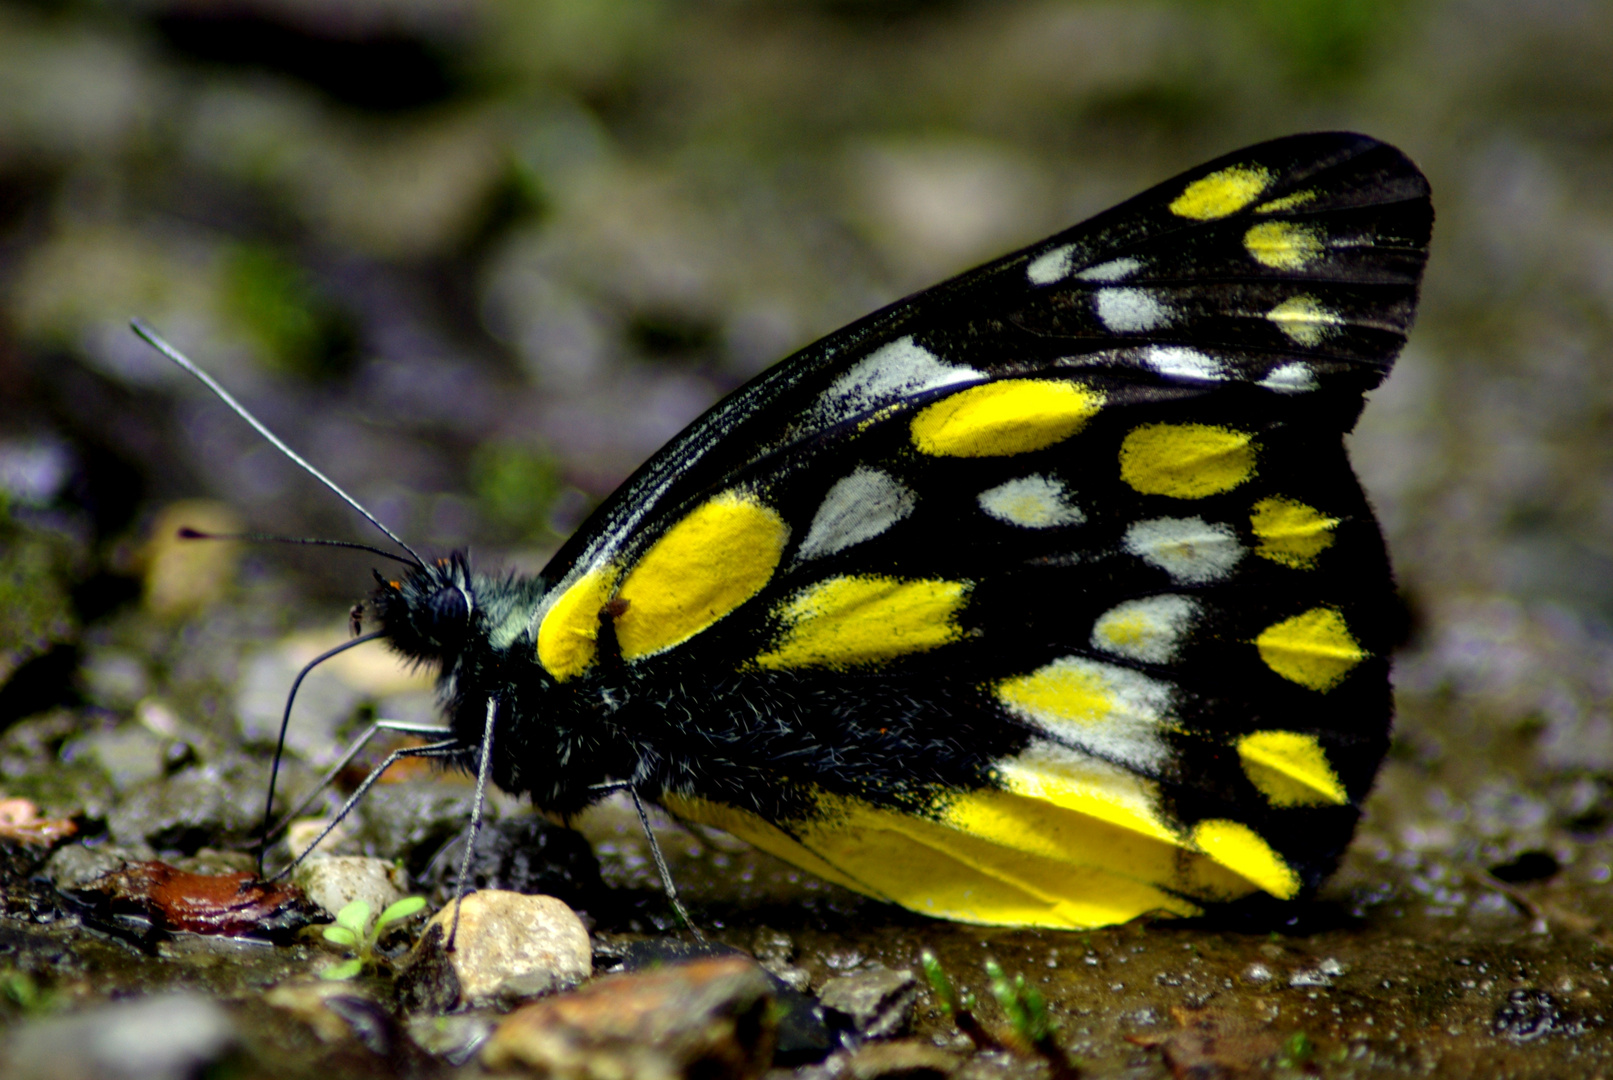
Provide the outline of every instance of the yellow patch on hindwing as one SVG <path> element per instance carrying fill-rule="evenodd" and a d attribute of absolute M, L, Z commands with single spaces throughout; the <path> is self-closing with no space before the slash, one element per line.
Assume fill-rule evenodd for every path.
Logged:
<path fill-rule="evenodd" d="M 616 568 L 608 565 L 589 571 L 564 591 L 549 608 L 538 628 L 536 650 L 539 661 L 557 680 L 564 681 L 576 676 L 593 664 L 596 655 L 600 610 L 610 598 L 617 576 Z"/>
<path fill-rule="evenodd" d="M 1178 216 L 1195 220 L 1212 220 L 1224 217 L 1241 210 L 1260 197 L 1274 178 L 1270 170 L 1258 165 L 1240 165 L 1219 170 L 1191 183 L 1169 205 L 1170 211 Z"/>
<path fill-rule="evenodd" d="M 1297 569 L 1313 569 L 1321 553 L 1334 543 L 1334 530 L 1341 519 L 1326 516 L 1307 504 L 1284 497 L 1268 497 L 1254 504 L 1251 513 L 1251 528 L 1257 540 L 1255 553 L 1263 558 Z"/>
<path fill-rule="evenodd" d="M 696 507 L 655 542 L 626 575 L 617 595 L 627 606 L 615 620 L 616 637 L 624 659 L 632 660 L 665 650 L 697 634 L 748 600 L 772 578 L 788 539 L 788 529 L 780 515 L 748 494 L 729 490 Z"/>
<path fill-rule="evenodd" d="M 1120 477 L 1138 492 L 1193 500 L 1233 489 L 1255 473 L 1256 447 L 1253 434 L 1211 424 L 1143 424 L 1125 436 L 1119 453 Z"/>
<path fill-rule="evenodd" d="M 658 801 L 667 811 L 680 820 L 719 828 L 759 849 L 835 884 L 868 895 L 880 896 L 862 883 L 845 875 L 838 869 L 815 854 L 778 826 L 753 812 L 702 798 L 667 792 Z"/>
<path fill-rule="evenodd" d="M 936 579 L 906 579 L 869 575 L 830 578 L 800 591 L 774 611 L 785 628 L 773 649 L 756 657 L 757 666 L 779 669 L 818 666 L 839 668 L 879 662 L 906 654 L 929 650 L 962 637 L 956 618 L 967 599 L 970 583 Z"/>
<path fill-rule="evenodd" d="M 1253 785 L 1275 806 L 1346 805 L 1349 800 L 1347 792 L 1315 736 L 1290 731 L 1270 730 L 1254 732 L 1241 737 L 1236 744 L 1244 772 Z"/>
<path fill-rule="evenodd" d="M 1276 851 L 1249 826 L 1227 819 L 1212 819 L 1199 822 L 1194 828 L 1192 837 L 1195 844 L 1211 858 L 1279 899 L 1292 899 L 1300 891 L 1301 883 L 1297 874 Z"/>
<path fill-rule="evenodd" d="M 1123 922 L 1144 915 L 1195 915 L 1201 900 L 1232 900 L 1256 890 L 1246 867 L 1227 868 L 1159 816 L 1155 786 L 1108 763 L 1045 744 L 1055 757 L 1029 752 L 1005 764 L 1005 790 L 987 789 L 955 793 L 930 813 L 910 813 L 819 791 L 813 809 L 802 819 L 771 822 L 753 812 L 699 798 L 668 794 L 661 803 L 678 818 L 719 827 L 786 861 L 850 889 L 931 916 L 975 924 L 1081 929 Z"/>
<path fill-rule="evenodd" d="M 924 453 L 937 456 L 972 457 L 1006 456 L 1047 448 L 1077 433 L 1102 407 L 1105 397 L 1098 391 L 1063 380 L 1007 379 L 966 388 L 922 409 L 912 420 L 911 433 L 915 446 Z"/>
<path fill-rule="evenodd" d="M 1329 691 L 1369 655 L 1352 636 L 1341 612 L 1332 607 L 1317 607 L 1269 626 L 1254 641 L 1263 661 L 1278 675 L 1316 691 Z"/>
<path fill-rule="evenodd" d="M 1244 234 L 1244 247 L 1256 261 L 1270 268 L 1289 271 L 1302 269 L 1325 250 L 1324 241 L 1314 229 L 1289 221 L 1266 221 L 1253 226 Z"/>

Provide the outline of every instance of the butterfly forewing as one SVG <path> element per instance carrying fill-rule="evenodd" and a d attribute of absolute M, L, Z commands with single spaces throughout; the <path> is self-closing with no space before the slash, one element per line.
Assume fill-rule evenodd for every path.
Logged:
<path fill-rule="evenodd" d="M 1059 236 L 896 304 L 797 354 L 708 413 L 650 463 L 584 527 L 544 575 L 554 586 L 540 611 L 535 654 L 565 700 L 635 745 L 634 779 L 678 814 L 724 827 L 831 880 L 932 914 L 985 923 L 1090 926 L 1159 911 L 1188 914 L 1260 891 L 1287 900 L 1316 885 L 1338 860 L 1387 744 L 1393 587 L 1379 532 L 1344 454 L 1341 438 L 1405 341 L 1433 218 L 1423 177 L 1398 151 L 1360 136 L 1323 133 L 1259 145 L 1185 174 Z"/>

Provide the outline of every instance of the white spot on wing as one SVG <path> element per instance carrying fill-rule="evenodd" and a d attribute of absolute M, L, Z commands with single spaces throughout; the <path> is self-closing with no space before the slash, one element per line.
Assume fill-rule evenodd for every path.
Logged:
<path fill-rule="evenodd" d="M 1074 245 L 1066 245 L 1050 250 L 1030 261 L 1026 267 L 1027 278 L 1034 285 L 1046 285 L 1055 283 L 1068 275 L 1070 271 L 1071 258 L 1074 252 Z"/>
<path fill-rule="evenodd" d="M 1201 611 L 1201 604 L 1191 597 L 1168 594 L 1122 602 L 1095 620 L 1091 638 L 1092 647 L 1121 657 L 1148 663 L 1164 664 L 1173 660 Z"/>
<path fill-rule="evenodd" d="M 1107 329 L 1117 333 L 1132 333 L 1155 329 L 1169 321 L 1169 309 L 1150 293 L 1142 289 L 1128 288 L 1106 288 L 1098 291 L 1095 296 L 1095 306 L 1098 317 Z"/>
<path fill-rule="evenodd" d="M 1081 280 L 1099 282 L 1117 282 L 1122 281 L 1141 268 L 1142 264 L 1134 258 L 1125 257 L 1090 266 L 1078 272 L 1074 275 Z"/>
<path fill-rule="evenodd" d="M 999 689 L 999 699 L 1009 711 L 1033 725 L 1055 741 L 1149 773 L 1156 773 L 1170 754 L 1160 735 L 1168 722 L 1172 694 L 1169 685 L 1130 669 L 1074 656 L 1055 659 L 1024 680 L 1010 680 Z M 1017 692 L 1016 682 L 1032 684 L 1026 692 Z"/>
<path fill-rule="evenodd" d="M 1038 475 L 1011 480 L 981 493 L 978 500 L 983 511 L 998 520 L 1028 528 L 1046 528 L 1083 523 L 1086 516 L 1071 502 L 1067 489 L 1057 479 Z"/>
<path fill-rule="evenodd" d="M 848 418 L 924 391 L 958 383 L 984 379 L 983 374 L 967 366 L 947 364 L 907 335 L 879 348 L 855 364 L 836 379 L 820 398 L 820 409 L 830 414 L 831 421 Z"/>
<path fill-rule="evenodd" d="M 1232 528 L 1226 524 L 1208 523 L 1198 517 L 1185 518 L 1160 518 L 1135 523 L 1128 529 L 1123 542 L 1128 552 L 1171 575 L 1177 582 L 1187 584 L 1205 584 L 1222 579 L 1234 569 L 1245 553 Z"/>
<path fill-rule="evenodd" d="M 1225 370 L 1215 358 L 1191 348 L 1180 346 L 1151 346 L 1144 357 L 1146 363 L 1160 374 L 1168 377 L 1204 381 L 1217 381 L 1225 378 Z"/>
<path fill-rule="evenodd" d="M 1275 392 L 1292 394 L 1313 391 L 1319 386 L 1314 370 L 1307 364 L 1297 361 L 1280 365 L 1269 372 L 1259 385 Z"/>
<path fill-rule="evenodd" d="M 806 536 L 797 552 L 798 559 L 811 559 L 831 554 L 879 535 L 910 514 L 917 503 L 914 493 L 888 474 L 876 469 L 861 467 L 835 483 L 830 489 L 815 514 Z"/>

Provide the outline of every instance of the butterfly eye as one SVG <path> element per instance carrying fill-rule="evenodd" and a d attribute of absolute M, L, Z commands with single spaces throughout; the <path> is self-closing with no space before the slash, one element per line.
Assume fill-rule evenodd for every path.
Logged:
<path fill-rule="evenodd" d="M 463 625 L 468 618 L 470 610 L 468 600 L 464 591 L 456 586 L 447 586 L 437 590 L 428 601 L 429 609 L 434 622 L 441 627 L 457 627 Z"/>

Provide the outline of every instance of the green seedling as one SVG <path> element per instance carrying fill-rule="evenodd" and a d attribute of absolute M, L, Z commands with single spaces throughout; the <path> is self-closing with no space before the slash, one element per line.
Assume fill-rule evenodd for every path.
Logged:
<path fill-rule="evenodd" d="M 972 1013 L 975 1005 L 974 995 L 966 991 L 960 998 L 956 988 L 933 952 L 926 949 L 921 952 L 920 961 L 926 980 L 941 1009 L 956 1019 L 959 1015 Z"/>
<path fill-rule="evenodd" d="M 1054 1023 L 1048 1012 L 1045 998 L 1035 987 L 1028 985 L 1022 975 L 1016 975 L 1011 981 L 996 960 L 988 959 L 985 964 L 992 994 L 997 1001 L 1016 1036 L 1031 1046 L 1038 1046 L 1050 1039 L 1054 1030 Z"/>
<path fill-rule="evenodd" d="M 48 1011 L 52 1004 L 52 995 L 42 989 L 32 975 L 25 971 L 13 968 L 0 970 L 0 998 L 18 1007 L 25 1013 L 36 1013 Z"/>
<path fill-rule="evenodd" d="M 1314 1057 L 1317 1049 L 1313 1041 L 1305 1032 L 1297 1032 L 1287 1039 L 1277 1060 L 1278 1066 L 1286 1068 L 1301 1068 Z"/>
<path fill-rule="evenodd" d="M 423 897 L 415 896 L 402 899 L 388 906 L 370 923 L 371 907 L 366 901 L 355 900 L 342 908 L 336 915 L 336 923 L 323 929 L 325 939 L 354 951 L 357 955 L 326 968 L 320 973 L 322 978 L 333 980 L 353 979 L 366 968 L 375 965 L 378 943 L 390 926 L 414 915 L 427 905 Z"/>

